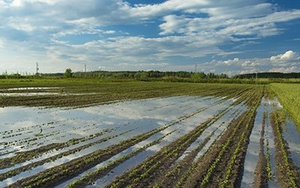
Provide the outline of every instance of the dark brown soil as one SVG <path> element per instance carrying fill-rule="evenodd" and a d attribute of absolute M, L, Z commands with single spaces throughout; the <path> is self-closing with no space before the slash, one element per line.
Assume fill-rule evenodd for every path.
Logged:
<path fill-rule="evenodd" d="M 250 135 L 252 130 L 257 107 L 261 100 L 262 92 L 258 91 L 256 94 L 250 95 L 248 103 L 249 107 L 248 111 L 243 114 L 237 119 L 231 122 L 227 130 L 216 143 L 215 145 L 211 147 L 208 151 L 199 161 L 196 167 L 186 181 L 183 187 L 193 188 L 203 186 L 202 183 L 209 169 L 211 174 L 205 187 L 219 187 L 221 182 L 225 181 L 226 174 L 229 167 L 229 163 L 237 147 L 240 140 L 243 139 L 240 146 L 241 148 L 237 154 L 236 158 L 233 165 L 230 177 L 228 180 L 227 185 L 230 187 L 239 187 L 241 182 L 243 167 L 243 163 L 246 153 Z M 230 144 L 226 147 L 227 149 L 222 153 L 222 148 L 227 144 L 225 143 Z M 245 131 L 246 136 L 243 138 L 241 136 Z M 219 155 L 221 155 L 221 159 L 217 160 Z M 215 164 L 216 166 L 212 165 Z"/>
<path fill-rule="evenodd" d="M 157 153 L 149 158 L 140 165 L 129 171 L 118 178 L 107 187 L 109 187 L 113 185 L 117 187 L 125 187 L 129 185 L 133 187 L 145 187 L 152 186 L 156 183 L 155 179 L 164 176 L 171 166 L 184 152 L 201 134 L 205 129 L 214 122 L 222 116 L 220 115 L 224 113 L 227 109 L 218 114 L 215 118 L 208 120 L 199 126 L 189 133 L 180 138 L 162 149 Z M 143 176 L 146 170 L 150 172 L 147 175 Z M 135 172 L 134 174 L 131 172 Z"/>
<path fill-rule="evenodd" d="M 232 135 L 239 121 L 242 121 L 242 117 L 246 115 L 246 114 L 241 115 L 238 119 L 233 121 L 226 131 L 221 137 L 208 151 L 199 161 L 194 171 L 189 177 L 186 181 L 184 187 L 189 187 L 187 188 L 194 187 L 199 187 L 206 174 L 207 171 L 211 165 L 215 160 L 221 150 L 223 145 L 227 142 L 228 138 Z M 238 129 L 234 135 L 238 137 L 243 132 L 243 128 L 244 127 L 240 126 L 236 128 Z M 226 152 L 231 153 L 233 148 L 233 146 L 228 148 L 232 148 L 228 151 Z M 214 172 L 214 177 L 219 172 Z M 231 146 L 235 144 L 233 143 L 232 142 Z"/>
<path fill-rule="evenodd" d="M 175 187 L 175 186 L 180 178 L 192 167 L 194 158 L 196 157 L 198 153 L 205 145 L 209 140 L 210 138 L 208 137 L 196 148 L 179 162 L 174 166 L 168 170 L 168 172 L 157 178 L 155 179 L 158 179 L 153 182 L 157 182 L 156 184 L 160 186 L 158 187 L 166 187 L 171 188 Z"/>
<path fill-rule="evenodd" d="M 258 161 L 255 171 L 254 183 L 253 187 L 256 188 L 263 188 L 268 186 L 268 182 L 267 167 L 267 161 L 266 157 L 264 153 L 264 138 L 266 117 L 266 113 L 264 113 L 262 125 L 262 128 L 260 142 L 260 148 L 259 152 Z"/>

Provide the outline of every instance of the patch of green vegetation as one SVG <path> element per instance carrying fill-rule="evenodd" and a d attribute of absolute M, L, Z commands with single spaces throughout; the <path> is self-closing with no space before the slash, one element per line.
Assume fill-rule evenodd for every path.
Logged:
<path fill-rule="evenodd" d="M 300 129 L 300 112 L 299 114 L 300 106 L 300 84 L 281 84 L 275 83 L 270 85 L 271 90 L 276 94 L 280 102 L 293 118 L 297 125 L 298 129 Z"/>
<path fill-rule="evenodd" d="M 288 186 L 289 187 L 294 187 L 294 188 L 298 187 L 297 178 L 297 172 L 291 167 L 290 162 L 291 164 L 289 157 L 286 145 L 282 135 L 281 125 L 285 122 L 286 115 L 284 111 L 282 110 L 278 110 L 271 113 L 271 119 L 273 130 L 275 133 L 276 138 L 275 139 L 276 152 L 279 153 L 281 160 L 277 163 L 277 167 L 279 170 L 283 175 L 288 177 L 287 181 L 285 182 Z"/>

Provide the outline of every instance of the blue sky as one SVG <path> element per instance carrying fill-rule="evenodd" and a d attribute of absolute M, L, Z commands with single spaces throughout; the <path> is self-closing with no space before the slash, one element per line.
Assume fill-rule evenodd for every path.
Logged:
<path fill-rule="evenodd" d="M 86 63 L 88 70 L 150 70 L 173 71 L 193 71 L 196 63 L 199 71 L 219 73 L 225 73 L 231 75 L 243 73 L 268 71 L 293 72 L 300 72 L 300 2 L 293 0 L 254 0 L 250 1 L 238 0 L 225 1 L 217 0 L 170 0 L 166 1 L 158 0 L 151 1 L 139 0 L 22 0 L 0 0 L 0 72 L 18 73 L 34 73 L 36 61 L 40 66 L 40 72 L 64 72 L 65 68 L 70 68 L 74 71 L 82 71 Z"/>

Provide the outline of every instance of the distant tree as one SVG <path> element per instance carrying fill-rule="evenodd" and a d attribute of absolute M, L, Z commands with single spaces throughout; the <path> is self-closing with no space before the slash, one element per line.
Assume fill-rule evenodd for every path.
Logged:
<path fill-rule="evenodd" d="M 227 74 L 222 73 L 218 75 L 218 78 L 224 78 L 222 79 L 226 78 L 229 78 Z"/>
<path fill-rule="evenodd" d="M 198 73 L 194 73 L 191 77 L 192 78 L 194 82 L 200 81 L 202 79 L 206 78 L 206 77 L 205 73 L 201 72 L 196 72 Z"/>
<path fill-rule="evenodd" d="M 210 73 L 207 74 L 207 78 L 216 78 L 216 75 L 215 74 L 210 72 Z"/>
<path fill-rule="evenodd" d="M 64 74 L 64 77 L 69 78 L 71 78 L 73 75 L 72 70 L 69 68 L 67 68 Z"/>

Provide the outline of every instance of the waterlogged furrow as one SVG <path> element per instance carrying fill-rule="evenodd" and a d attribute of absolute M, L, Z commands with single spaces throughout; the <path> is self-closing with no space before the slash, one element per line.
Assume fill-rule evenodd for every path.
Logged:
<path fill-rule="evenodd" d="M 77 121 L 81 118 L 77 117 L 76 118 L 76 119 L 73 119 L 73 118 L 62 121 L 58 124 L 59 121 L 40 124 L 38 125 L 32 126 L 33 129 L 37 129 L 37 131 L 35 132 L 39 133 L 41 128 L 46 131 L 48 123 L 52 127 L 55 125 L 61 129 L 61 127 L 68 125 L 67 122 L 67 121 L 71 121 L 71 123 L 73 123 L 72 119 L 73 120 L 75 120 L 77 119 Z M 188 103 L 189 105 L 191 101 L 197 104 L 201 105 L 205 105 L 210 104 L 210 102 L 206 103 L 203 103 L 204 100 L 200 98 L 201 99 L 190 97 L 188 99 Z M 130 104 L 125 103 L 123 108 L 121 108 L 121 112 L 123 109 L 130 108 L 128 109 L 134 108 L 133 106 L 137 104 L 133 103 L 134 104 L 128 103 Z M 140 105 L 143 105 L 143 108 L 147 109 L 147 105 L 154 106 L 152 105 L 156 103 L 151 104 L 151 101 L 147 103 L 145 102 Z M 73 127 L 78 125 L 80 129 L 81 127 L 82 129 L 82 124 L 72 124 L 72 126 L 72 130 L 76 130 L 76 127 Z M 12 132 L 16 132 L 20 133 L 20 129 L 25 129 L 23 128 L 19 128 L 15 130 L 6 131 L 4 131 L 9 133 Z M 118 106 L 118 104 L 114 104 L 116 105 L 109 107 L 105 107 L 110 111 L 114 106 Z M 97 113 L 97 108 L 92 108 L 89 110 L 93 110 L 93 113 Z M 102 117 L 100 116 L 101 117 L 96 117 L 95 121 L 96 120 L 101 120 Z M 212 99 L 214 100 L 210 100 L 211 102 L 215 102 L 218 100 Z M 104 113 L 106 115 L 105 118 L 108 119 L 107 115 L 109 115 L 109 112 L 108 114 Z M 57 112 L 52 112 L 51 109 L 49 113 L 59 113 Z M 175 100 L 171 103 L 175 103 L 176 102 L 176 98 L 173 99 Z M 174 108 L 170 108 L 170 110 L 176 110 Z M 15 112 L 12 110 L 13 113 L 17 113 L 19 112 L 17 111 Z M 100 115 L 102 112 L 103 111 L 99 111 Z M 12 123 L 7 124 L 10 126 L 11 124 Z M 31 134 L 29 138 L 33 136 Z M 182 110 L 187 110 L 185 109 L 179 109 Z M 68 116 L 69 116 L 67 113 L 65 114 Z M 20 112 L 18 113 L 23 113 L 24 112 Z M 33 112 L 36 113 L 38 112 Z M 19 140 L 21 139 L 16 139 Z"/>
<path fill-rule="evenodd" d="M 8 147 L 20 147 L 22 150 L 22 152 L 38 149 L 41 147 L 45 146 L 45 143 L 54 142 L 51 140 L 65 140 L 69 138 L 70 130 L 64 130 L 64 127 L 68 124 L 59 124 L 54 127 L 58 130 L 53 130 L 52 128 L 51 132 L 44 131 L 46 130 L 41 128 L 39 128 L 43 131 L 40 131 L 39 129 L 39 133 L 34 134 L 32 131 L 29 135 L 23 135 L 23 139 L 14 138 L 14 141 L 12 141 L 6 140 L 5 145 L 6 149 Z M 98 132 L 95 124 L 91 124 L 93 125 L 88 125 L 79 127 L 77 130 L 79 132 L 87 133 L 87 135 L 90 131 L 91 133 Z M 14 155 L 8 156 L 7 154 L 6 158 L 16 156 Z M 73 127 L 71 131 L 76 131 Z M 56 143 L 51 143 L 54 144 L 58 144 Z M 93 126 L 93 128 L 90 127 Z"/>
<path fill-rule="evenodd" d="M 181 109 L 184 111 L 185 111 L 185 109 Z M 128 125 L 129 124 L 126 125 L 127 127 Z M 128 127 L 128 128 L 129 128 L 130 127 Z"/>
<path fill-rule="evenodd" d="M 224 98 L 205 98 L 189 97 L 189 99 L 180 96 L 182 103 L 177 106 L 179 100 L 174 97 L 174 101 L 170 103 L 170 101 L 156 108 L 150 105 L 147 113 L 139 113 L 136 117 L 125 119 L 122 124 L 120 120 L 115 121 L 114 118 L 123 116 L 130 108 L 134 108 L 135 102 L 127 104 L 127 108 L 121 105 L 113 104 L 117 109 L 117 113 L 110 111 L 103 113 L 99 109 L 93 112 L 94 116 L 88 116 L 84 119 L 79 118 L 81 122 L 91 119 L 90 126 L 82 129 L 78 126 L 72 127 L 72 121 L 68 123 L 67 128 L 60 132 L 54 132 L 59 129 L 58 124 L 43 129 L 43 133 L 35 137 L 44 137 L 39 139 L 30 141 L 22 150 L 24 153 L 15 154 L 8 160 L 13 161 L 14 165 L 10 162 L 3 164 L 8 166 L 3 167 L 5 171 L 0 176 L 4 174 L 8 175 L 3 178 L 5 183 L 1 182 L 4 185 L 9 185 L 13 187 L 25 186 L 44 187 L 58 185 L 66 181 L 75 177 L 79 178 L 79 174 L 85 175 L 90 174 L 93 170 L 105 167 L 106 171 L 97 170 L 103 175 L 111 172 L 135 158 L 144 155 L 144 159 L 140 158 L 138 164 L 142 162 L 148 156 L 160 150 L 163 146 L 172 145 L 174 139 L 181 140 L 180 135 L 188 135 L 197 125 L 195 117 L 204 116 L 203 119 L 211 118 L 214 113 L 222 109 L 227 109 L 230 103 Z M 235 118 L 234 113 L 238 114 L 243 112 L 234 112 L 226 113 L 222 114 L 223 118 L 218 117 L 218 123 L 212 123 L 186 140 L 181 142 L 178 150 L 160 158 L 163 164 L 159 169 L 166 172 L 168 168 L 176 165 L 185 155 L 179 160 L 178 159 L 189 147 L 194 159 L 201 149 L 213 140 L 218 138 L 218 134 L 222 134 L 226 127 L 225 121 L 229 118 Z M 101 127 L 102 131 L 113 124 L 111 134 L 119 132 L 122 130 L 134 130 L 130 136 L 123 135 L 118 138 L 112 138 L 116 144 L 117 148 L 113 148 L 111 144 L 104 147 L 96 144 L 75 152 L 76 148 L 94 143 L 95 138 L 88 139 L 89 133 L 93 133 Z M 167 130 L 173 132 L 156 141 L 155 140 L 145 145 L 143 141 L 148 139 L 152 136 L 143 136 L 146 131 L 153 131 L 162 129 L 154 134 L 164 133 L 165 135 Z M 152 166 L 141 174 L 145 177 L 142 181 L 153 182 L 153 172 L 157 174 L 157 168 Z M 67 138 L 72 138 L 73 134 L 67 134 L 71 131 L 77 132 L 84 131 L 81 137 L 75 137 L 74 142 Z M 106 115 L 109 122 L 102 128 L 102 123 L 98 125 L 94 124 L 93 121 L 102 121 Z M 59 139 L 63 142 L 45 145 L 48 139 Z M 31 148 L 40 148 L 34 155 L 25 155 L 25 151 L 34 153 Z M 12 136 L 5 139 L 20 137 L 19 133 L 4 133 Z M 148 102 L 151 104 L 151 100 L 147 101 L 145 100 L 142 104 L 146 107 Z M 144 137 L 137 141 L 131 136 Z M 24 129 L 29 135 L 35 133 L 28 130 Z M 13 157 L 17 158 L 20 157 L 20 161 L 16 163 Z M 139 112 L 144 107 L 138 108 L 133 111 Z M 74 149 L 74 153 L 67 153 L 69 149 Z M 141 144 L 139 148 L 133 149 L 135 145 Z M 147 121 L 139 121 L 139 118 L 145 118 Z M 94 180 L 99 179 L 99 175 L 91 179 Z M 244 98 L 244 94 L 240 94 L 240 98 Z M 200 143 L 201 147 L 197 147 L 196 143 Z M 63 143 L 69 143 L 71 144 L 62 146 Z M 178 118 L 178 113 L 184 114 Z M 102 118 L 95 118 L 100 114 Z M 203 133 L 203 138 L 198 137 Z M 134 186 L 137 182 L 137 177 L 135 180 Z M 65 117 L 69 119 L 72 115 Z M 36 126 L 34 130 L 40 129 Z M 204 133 L 203 130 L 210 130 Z M 140 131 L 141 135 L 136 136 Z M 85 185 L 91 182 L 84 182 Z M 189 122 L 187 127 L 185 122 Z M 56 134 L 51 135 L 51 131 Z M 80 140 L 83 138 L 87 138 L 86 140 Z M 13 149 L 8 147 L 6 150 Z M 146 185 L 145 182 L 140 185 Z M 233 100 L 234 104 L 234 103 L 238 100 Z M 136 113 L 131 113 L 135 116 Z M 64 156 L 59 156 L 63 153 Z"/>
<path fill-rule="evenodd" d="M 178 123 L 195 115 L 203 111 L 209 107 L 205 107 L 200 109 L 199 109 L 191 114 L 190 114 L 183 116 L 177 120 L 170 123 L 165 126 L 166 127 L 168 127 Z M 62 161 L 65 162 L 67 161 Z"/>
<path fill-rule="evenodd" d="M 187 172 L 189 174 L 183 176 L 183 179 L 179 180 L 177 187 L 185 186 L 183 187 L 208 186 L 226 186 L 228 183 L 231 187 L 233 182 L 234 184 L 241 168 L 241 165 L 233 166 L 233 164 L 241 164 L 241 160 L 243 160 L 243 152 L 245 147 L 247 147 L 247 139 L 253 124 L 253 118 L 261 98 L 262 89 L 259 88 L 257 91 L 252 91 L 246 94 L 249 97 L 244 97 L 248 104 L 250 108 L 237 119 L 231 122 L 227 129 L 221 137 L 196 163 L 191 170 Z"/>
<path fill-rule="evenodd" d="M 270 175 L 270 166 L 268 162 L 267 158 L 264 151 L 265 146 L 265 134 L 266 122 L 267 114 L 268 113 L 264 112 L 261 127 L 260 137 L 259 144 L 259 149 L 258 160 L 255 168 L 254 177 L 253 187 L 258 187 L 256 188 L 263 187 L 267 187 L 268 185 L 268 180 L 271 176 Z M 243 180 L 245 175 L 245 173 L 243 176 Z M 243 186 L 243 182 L 242 180 L 242 184 Z"/>
<path fill-rule="evenodd" d="M 164 147 L 170 144 L 181 137 L 182 135 L 186 134 L 187 130 L 191 130 L 195 128 L 196 122 L 203 121 L 204 123 L 204 117 L 207 115 L 200 113 L 186 120 L 184 120 L 177 124 L 169 128 L 170 130 L 175 128 L 179 130 L 177 131 L 163 139 L 160 143 L 155 145 L 140 153 L 136 156 L 126 161 L 110 171 L 107 175 L 99 179 L 95 182 L 95 187 L 103 187 L 105 186 L 113 180 L 116 176 L 120 176 L 121 175 L 127 170 L 135 166 L 140 164 L 146 160 L 146 158 L 154 154 L 159 151 Z"/>
<path fill-rule="evenodd" d="M 253 186 L 255 170 L 256 164 L 258 163 L 260 150 L 263 150 L 260 146 L 262 129 L 264 129 L 264 125 L 265 119 L 263 114 L 265 109 L 264 106 L 264 97 L 257 110 L 256 117 L 255 116 L 254 126 L 252 130 L 252 132 L 250 136 L 250 142 L 248 146 L 246 155 L 244 165 L 243 175 L 241 185 L 243 187 L 251 187 Z M 262 140 L 264 139 L 263 137 Z"/>
<path fill-rule="evenodd" d="M 239 106 L 239 105 L 235 107 L 238 107 L 238 110 L 236 111 L 232 114 L 228 118 L 225 122 L 223 121 L 220 127 L 216 130 L 215 134 L 213 134 L 212 139 L 209 140 L 205 145 L 202 150 L 200 150 L 194 160 L 194 162 L 195 162 L 205 154 L 215 143 L 215 142 L 219 140 L 220 138 L 224 133 L 227 129 L 231 122 L 238 118 L 240 116 L 246 111 L 246 107 L 243 105 L 241 105 L 240 108 L 238 106 Z"/>
<path fill-rule="evenodd" d="M 186 132 L 186 129 L 193 129 L 194 125 L 195 125 L 194 120 L 196 120 L 199 122 L 202 118 L 208 116 L 205 114 L 209 113 L 207 114 L 215 113 L 209 109 L 213 106 L 209 106 L 198 110 L 192 114 L 187 116 L 184 116 L 178 120 L 172 123 L 173 126 L 165 130 L 166 131 L 170 131 L 176 129 L 178 129 L 175 134 L 170 135 L 163 139 L 163 142 L 162 142 L 151 147 L 145 151 L 137 155 L 134 161 L 135 162 L 130 162 L 131 159 L 126 161 L 126 164 L 122 164 L 122 165 L 127 167 L 123 168 L 121 173 L 119 166 L 117 169 L 113 169 L 105 178 L 107 180 L 99 180 L 107 182 L 112 180 L 108 180 L 110 177 L 118 175 L 115 173 L 119 173 L 119 175 L 125 171 L 128 168 L 134 164 L 137 164 L 137 160 L 141 162 L 143 160 L 148 156 L 154 153 L 151 151 L 157 151 L 165 145 L 169 144 L 175 139 L 176 139 Z M 217 103 L 212 105 L 214 106 L 217 104 L 222 108 L 223 108 L 219 101 Z M 226 107 L 228 102 L 228 101 L 222 101 L 222 104 L 223 102 Z M 216 111 L 218 111 L 218 108 L 212 108 Z M 97 184 L 97 187 L 101 186 Z M 100 184 L 103 185 L 103 183 Z M 61 187 L 63 186 L 58 186 Z"/>
<path fill-rule="evenodd" d="M 122 187 L 127 186 L 134 186 L 132 187 L 149 185 L 150 183 L 154 181 L 154 178 L 157 178 L 165 172 L 183 153 L 199 136 L 204 130 L 215 122 L 226 113 L 228 109 L 223 110 L 217 115 L 213 118 L 209 119 L 193 130 L 172 143 L 164 148 L 156 154 L 152 156 L 140 165 L 133 169 L 129 172 L 124 174 L 119 178 L 109 185 L 108 186 Z"/>
<path fill-rule="evenodd" d="M 234 118 L 238 117 L 241 113 L 245 111 L 247 109 L 241 104 L 240 104 L 236 106 L 230 106 L 227 112 L 219 119 L 206 129 L 199 137 L 185 152 L 188 153 L 195 149 L 197 147 L 198 143 L 200 143 L 207 138 L 208 134 L 210 138 L 200 151 L 198 151 L 197 155 L 194 160 L 195 160 L 202 156 L 215 140 L 226 130 L 229 124 Z M 183 154 L 183 156 L 179 158 L 179 160 L 183 158 L 184 156 Z"/>
<path fill-rule="evenodd" d="M 161 187 L 175 187 L 176 184 L 184 174 L 191 170 L 194 163 L 192 163 L 200 157 L 210 148 L 212 144 L 216 142 L 227 128 L 229 122 L 239 116 L 245 110 L 244 106 L 241 104 L 236 106 L 232 106 L 224 116 L 223 116 L 212 125 L 207 128 L 200 136 L 185 152 L 176 162 L 176 164 L 172 166 L 164 176 L 160 178 L 156 184 Z"/>
<path fill-rule="evenodd" d="M 73 160 L 58 166 L 46 170 L 31 177 L 23 179 L 9 186 L 10 187 L 23 187 L 27 186 L 40 187 L 46 187 L 55 185 L 62 181 L 67 179 L 94 166 L 99 163 L 106 160 L 125 149 L 126 149 L 148 138 L 156 133 L 161 131 L 167 128 L 167 126 L 162 128 L 153 130 L 149 132 L 142 134 L 127 140 L 125 140 L 118 144 L 111 146 L 104 150 L 98 150 L 94 152 L 79 158 Z"/>
<path fill-rule="evenodd" d="M 291 159 L 289 158 L 286 147 L 285 142 L 283 139 L 281 127 L 284 121 L 285 117 L 286 116 L 279 111 L 275 111 L 271 113 L 271 124 L 274 132 L 275 140 L 275 144 L 276 154 L 275 158 L 276 164 L 276 177 L 281 187 L 293 187 L 295 188 L 300 186 L 300 177 Z"/>
<path fill-rule="evenodd" d="M 285 122 L 282 126 L 282 134 L 283 138 L 286 142 L 289 153 L 294 165 L 297 167 L 298 171 L 299 174 L 300 172 L 300 134 L 297 130 L 296 126 L 291 119 L 287 116 Z"/>
<path fill-rule="evenodd" d="M 205 138 L 198 142 L 196 147 L 191 147 L 192 150 L 187 153 L 185 150 L 185 154 L 180 157 L 175 163 L 175 164 L 171 166 L 169 170 L 163 175 L 157 179 L 156 183 L 155 181 L 155 186 L 164 187 L 174 187 L 176 182 L 183 176 L 186 171 L 188 171 L 193 164 L 193 162 L 198 154 L 203 148 L 211 139 L 217 129 L 215 129 L 212 133 Z"/>
<path fill-rule="evenodd" d="M 273 130 L 271 126 L 270 119 L 270 115 L 271 109 L 270 102 L 267 100 L 268 101 L 266 105 L 266 123 L 265 136 L 264 134 L 265 140 L 264 154 L 266 157 L 266 166 L 267 171 L 268 183 L 269 187 L 273 187 L 275 188 L 279 187 L 278 183 L 275 177 L 276 166 L 275 157 L 275 147 Z"/>
<path fill-rule="evenodd" d="M 89 135 L 88 137 L 76 138 L 70 140 L 66 142 L 60 143 L 55 143 L 43 146 L 33 150 L 22 152 L 20 152 L 16 153 L 16 155 L 12 157 L 1 159 L 0 160 L 0 169 L 7 168 L 15 165 L 29 160 L 35 158 L 39 157 L 44 153 L 48 152 L 52 150 L 59 150 L 64 148 L 67 147 L 78 144 L 78 143 L 87 141 L 101 136 L 105 134 L 106 133 L 114 131 L 111 129 L 109 130 L 104 130 L 104 131 Z"/>
<path fill-rule="evenodd" d="M 87 154 L 91 153 L 91 150 L 89 148 L 96 145 L 100 146 L 101 143 L 103 146 L 108 145 L 112 145 L 109 141 L 113 141 L 113 139 L 115 139 L 120 136 L 130 133 L 133 130 L 129 130 L 119 134 L 107 137 L 105 137 L 96 141 L 92 143 L 88 144 L 72 149 L 66 151 L 50 157 L 24 165 L 18 168 L 16 168 L 5 173 L 0 174 L 0 181 L 2 180 L 4 182 L 0 182 L 0 185 L 4 185 L 8 182 L 11 182 L 9 178 L 13 176 L 15 177 L 11 178 L 15 181 L 27 177 L 31 175 L 42 171 L 53 166 L 53 164 L 58 165 L 62 164 L 70 160 L 71 159 L 78 158 Z M 94 147 L 97 148 L 99 147 Z"/>
<path fill-rule="evenodd" d="M 195 98 L 190 98 L 182 97 L 182 99 L 178 101 L 175 101 L 169 104 L 159 105 L 145 110 L 148 112 L 154 111 L 154 112 L 158 110 L 162 110 L 167 108 L 174 107 L 178 106 L 178 104 L 183 104 L 178 108 L 182 108 L 190 105 L 190 104 L 195 102 Z M 213 97 L 202 97 L 204 98 L 196 99 L 198 103 L 199 102 L 200 102 L 213 99 Z M 161 99 L 161 102 L 164 103 L 164 100 L 166 99 Z"/>
<path fill-rule="evenodd" d="M 222 177 L 222 181 L 220 183 L 219 181 L 219 186 L 224 188 L 225 187 L 229 186 L 230 187 L 236 186 L 240 186 L 240 181 L 242 174 L 243 168 L 243 164 L 245 160 L 246 152 L 248 145 L 250 136 L 254 126 L 255 117 L 257 114 L 257 110 L 262 99 L 263 95 L 263 89 L 261 88 L 262 89 L 257 89 L 255 94 L 251 101 L 249 103 L 249 108 L 250 113 L 248 117 L 246 117 L 250 119 L 246 123 L 244 132 L 241 135 L 241 137 L 232 155 L 228 154 L 226 158 L 230 159 L 228 163 L 229 164 L 224 163 L 220 166 L 219 170 L 221 170 L 223 166 L 227 167 L 225 169 L 226 174 L 219 176 Z"/>
<path fill-rule="evenodd" d="M 101 178 L 108 173 L 117 166 L 129 159 L 134 157 L 140 153 L 148 149 L 153 146 L 158 144 L 165 138 L 175 132 L 178 128 L 174 130 L 166 133 L 161 136 L 161 135 L 157 133 L 148 139 L 145 140 L 125 150 L 121 153 L 98 165 L 92 169 L 88 170 L 91 172 L 86 173 L 78 179 L 72 181 L 68 181 L 71 183 L 69 184 L 64 183 L 56 187 L 65 187 L 71 188 L 80 187 L 84 187 L 93 182 L 97 179 Z"/>
<path fill-rule="evenodd" d="M 209 139 L 207 143 L 203 145 L 205 146 L 197 153 L 197 155 L 194 159 L 192 164 L 188 166 L 185 166 L 184 171 L 181 167 L 180 169 L 180 173 L 177 173 L 173 181 L 169 181 L 168 179 L 164 181 L 162 181 L 163 185 L 163 187 L 183 187 L 186 182 L 187 179 L 193 174 L 195 170 L 197 170 L 198 161 L 201 161 L 202 156 L 203 156 L 215 145 L 217 141 L 219 141 L 220 137 L 222 137 L 224 133 L 227 129 L 229 122 L 231 123 L 230 124 L 235 121 L 237 117 L 242 116 L 245 112 L 246 108 L 244 108 L 244 103 L 246 103 L 252 99 L 244 97 L 242 96 L 246 94 L 243 94 L 238 100 L 234 99 L 232 105 L 234 107 L 233 109 L 237 108 L 228 118 L 233 120 L 232 121 L 230 121 L 224 123 L 223 121 L 221 125 L 222 126 L 218 127 L 222 129 L 217 129 L 215 134 L 213 134 L 214 139 Z M 177 172 L 179 170 L 175 169 L 176 173 Z M 231 131 L 227 131 L 227 133 L 229 132 Z M 174 172 L 173 175 L 174 177 Z"/>

